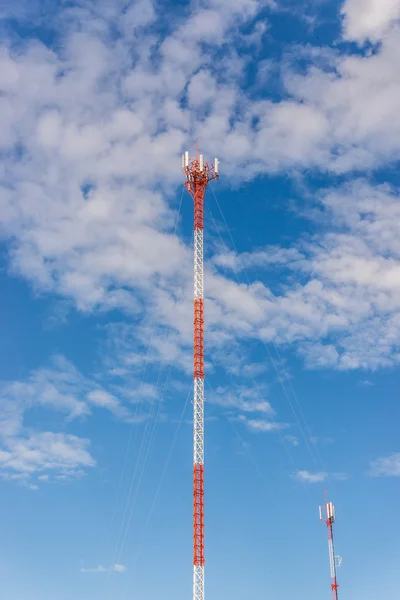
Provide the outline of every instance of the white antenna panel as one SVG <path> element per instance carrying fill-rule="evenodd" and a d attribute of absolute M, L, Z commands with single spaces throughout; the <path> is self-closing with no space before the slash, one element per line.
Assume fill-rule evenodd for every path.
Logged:
<path fill-rule="evenodd" d="M 203 172 L 204 168 L 204 156 L 202 155 L 200 155 L 199 160 L 200 158 L 199 163 L 199 167 L 201 172 Z"/>
<path fill-rule="evenodd" d="M 335 514 L 334 507 L 332 503 L 328 503 L 327 506 L 327 518 L 333 519 L 334 521 L 335 517 Z"/>

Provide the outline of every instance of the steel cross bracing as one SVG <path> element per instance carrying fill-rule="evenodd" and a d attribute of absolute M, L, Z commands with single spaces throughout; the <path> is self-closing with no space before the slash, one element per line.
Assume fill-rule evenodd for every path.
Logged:
<path fill-rule="evenodd" d="M 194 565 L 193 586 L 193 599 L 204 599 L 204 566 Z"/>
<path fill-rule="evenodd" d="M 338 600 L 338 587 L 336 575 L 336 569 L 334 549 L 333 536 L 333 531 L 332 527 L 333 523 L 331 519 L 328 519 L 327 523 L 328 529 L 328 538 L 329 556 L 330 566 L 331 582 L 332 596 L 333 600 Z"/>
<path fill-rule="evenodd" d="M 198 378 L 194 378 L 194 426 L 193 430 L 194 436 L 194 465 L 204 465 L 204 379 Z"/>
<path fill-rule="evenodd" d="M 194 299 L 204 299 L 204 276 L 203 257 L 204 253 L 203 246 L 203 229 L 196 229 L 194 232 Z"/>
<path fill-rule="evenodd" d="M 193 521 L 194 531 L 193 584 L 193 600 L 204 600 L 204 452 L 204 268 L 203 264 L 204 256 L 203 238 L 204 220 L 204 197 L 207 184 L 218 177 L 218 162 L 216 158 L 214 164 L 204 162 L 203 156 L 196 153 L 196 159 L 190 159 L 187 152 L 182 159 L 182 164 L 186 179 L 185 185 L 194 202 L 194 401 L 193 437 L 194 481 L 194 507 Z"/>
<path fill-rule="evenodd" d="M 325 494 L 325 505 L 320 507 L 320 521 L 324 520 L 328 530 L 328 544 L 329 556 L 330 570 L 331 582 L 332 600 L 338 600 L 338 590 L 339 586 L 337 582 L 336 573 L 336 567 L 333 536 L 333 525 L 335 521 L 335 513 L 334 504 L 326 502 L 326 492 Z"/>

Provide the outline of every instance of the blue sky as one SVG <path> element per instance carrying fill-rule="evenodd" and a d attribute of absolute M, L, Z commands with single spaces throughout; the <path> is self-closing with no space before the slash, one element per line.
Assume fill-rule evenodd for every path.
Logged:
<path fill-rule="evenodd" d="M 400 348 L 399 142 L 400 68 L 400 0 L 301 0 L 215 0 L 158 4 L 149 0 L 82 1 L 1 3 L 0 93 L 0 285 L 0 488 L 0 567 L 4 600 L 153 600 L 162 594 L 182 600 L 192 594 L 192 202 L 182 188 L 181 153 L 198 142 L 206 157 L 220 159 L 221 177 L 206 197 L 206 597 L 256 600 L 266 597 L 315 600 L 330 597 L 327 534 L 317 515 L 325 486 L 337 512 L 336 550 L 344 559 L 338 574 L 341 598 L 394 598 L 399 551 L 393 521 L 400 480 L 399 412 L 398 403 Z"/>

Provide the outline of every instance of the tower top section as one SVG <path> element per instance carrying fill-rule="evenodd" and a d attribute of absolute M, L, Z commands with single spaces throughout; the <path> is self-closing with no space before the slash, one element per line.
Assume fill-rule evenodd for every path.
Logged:
<path fill-rule="evenodd" d="M 207 185 L 211 180 L 218 179 L 219 175 L 219 161 L 216 157 L 213 162 L 206 162 L 203 155 L 196 152 L 196 158 L 189 158 L 189 151 L 182 155 L 182 168 L 187 180 L 187 182 L 190 186 L 196 184 L 202 186 Z M 189 193 L 191 191 L 187 185 Z"/>

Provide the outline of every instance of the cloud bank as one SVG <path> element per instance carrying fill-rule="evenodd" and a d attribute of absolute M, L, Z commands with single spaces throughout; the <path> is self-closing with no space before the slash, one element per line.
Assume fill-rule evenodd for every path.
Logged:
<path fill-rule="evenodd" d="M 159 28 L 158 13 L 151 0 L 128 2 L 75 2 L 57 14 L 50 12 L 47 24 L 55 39 L 51 46 L 36 38 L 4 37 L 0 52 L 0 212 L 0 235 L 7 248 L 10 273 L 26 278 L 39 293 L 56 294 L 84 313 L 117 309 L 130 320 L 108 327 L 108 336 L 116 352 L 108 358 L 110 370 L 128 370 L 143 363 L 143 348 L 150 339 L 152 363 L 168 360 L 189 374 L 188 350 L 192 343 L 192 248 L 176 228 L 176 191 L 181 183 L 179 156 L 197 137 L 205 153 L 220 156 L 223 174 L 232 179 L 246 167 L 247 179 L 280 174 L 298 176 L 306 171 L 332 177 L 341 183 L 317 192 L 308 215 L 315 232 L 290 247 L 265 247 L 237 256 L 230 250 L 215 249 L 207 264 L 207 320 L 210 370 L 224 364 L 226 347 L 241 339 L 292 347 L 310 368 L 375 369 L 395 365 L 400 361 L 399 250 L 396 227 L 399 214 L 399 189 L 392 183 L 379 183 L 370 176 L 375 170 L 392 168 L 400 158 L 400 70 L 399 1 L 347 0 L 342 4 L 343 30 L 337 48 L 289 47 L 275 67 L 282 90 L 281 99 L 271 98 L 267 85 L 256 88 L 249 78 L 249 68 L 261 60 L 270 11 L 278 10 L 276 3 L 253 0 L 211 0 L 191 6 L 167 20 L 168 28 Z M 47 439 L 57 473 L 79 471 L 94 464 L 85 439 L 26 428 L 23 417 L 31 404 L 55 408 L 69 419 L 83 418 L 101 408 L 126 421 L 132 416 L 115 391 L 90 384 L 76 373 L 54 385 L 53 376 L 39 371 L 29 382 L 10 382 L 3 388 L 2 464 L 9 475 L 52 468 L 42 444 Z M 266 398 L 249 398 L 240 393 L 223 399 L 241 413 L 241 419 L 255 432 L 285 426 L 256 416 L 271 411 Z M 272 268 L 279 274 L 281 286 L 268 286 L 258 273 Z M 355 52 L 339 44 L 347 40 L 380 44 Z M 244 375 L 243 360 L 237 360 L 232 376 Z M 154 314 L 162 335 L 151 334 Z"/>

